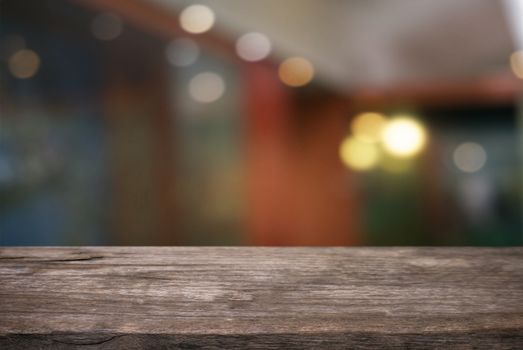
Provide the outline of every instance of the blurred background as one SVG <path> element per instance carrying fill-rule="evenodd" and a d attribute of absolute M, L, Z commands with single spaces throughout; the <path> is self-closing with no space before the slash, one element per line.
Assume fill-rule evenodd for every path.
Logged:
<path fill-rule="evenodd" d="M 0 245 L 522 245 L 523 232 L 523 0 L 273 0 L 255 1 L 233 0 L 0 0 Z"/>

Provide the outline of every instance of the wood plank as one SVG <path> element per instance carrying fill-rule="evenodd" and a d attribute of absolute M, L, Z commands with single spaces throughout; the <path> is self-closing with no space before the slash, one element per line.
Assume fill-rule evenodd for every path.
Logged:
<path fill-rule="evenodd" d="M 79 248 L 0 248 L 0 349 L 37 348 L 41 349 L 108 348 L 136 349 L 153 348 L 257 348 L 262 349 L 285 348 L 456 348 L 513 349 L 523 346 L 523 248 L 299 248 L 193 247 L 85 247 Z"/>

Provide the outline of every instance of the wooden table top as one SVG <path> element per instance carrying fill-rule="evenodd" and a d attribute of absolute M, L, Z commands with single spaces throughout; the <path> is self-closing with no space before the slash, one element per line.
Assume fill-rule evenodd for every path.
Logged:
<path fill-rule="evenodd" d="M 324 348 L 460 348 L 523 349 L 523 248 L 272 248 L 238 247 L 82 247 L 78 248 L 0 248 L 0 349 L 141 349 L 250 348 L 263 349 Z"/>

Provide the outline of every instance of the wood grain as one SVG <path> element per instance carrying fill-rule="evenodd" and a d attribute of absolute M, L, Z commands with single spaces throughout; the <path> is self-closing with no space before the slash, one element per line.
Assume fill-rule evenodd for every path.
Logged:
<path fill-rule="evenodd" d="M 523 349 L 523 248 L 321 248 L 87 247 L 83 248 L 0 248 L 0 349 L 191 349 L 252 348 L 259 349 L 328 348 L 440 348 Z"/>

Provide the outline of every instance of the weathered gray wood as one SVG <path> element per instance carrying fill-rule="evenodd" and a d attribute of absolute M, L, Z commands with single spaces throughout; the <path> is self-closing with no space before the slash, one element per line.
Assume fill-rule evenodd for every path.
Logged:
<path fill-rule="evenodd" d="M 0 348 L 64 349 L 225 348 L 256 348 L 260 349 L 293 348 L 459 348 L 510 349 L 523 348 L 523 248 L 276 248 L 89 247 L 85 248 L 0 248 Z"/>

